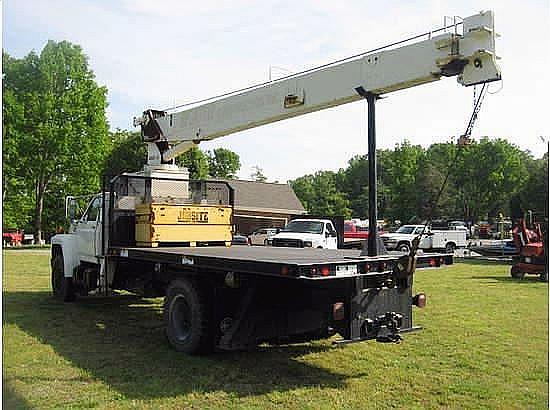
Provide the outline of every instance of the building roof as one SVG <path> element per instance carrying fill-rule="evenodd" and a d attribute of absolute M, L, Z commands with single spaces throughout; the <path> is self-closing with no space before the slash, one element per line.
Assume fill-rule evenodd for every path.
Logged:
<path fill-rule="evenodd" d="M 273 213 L 296 214 L 304 214 L 306 211 L 289 184 L 285 184 L 269 183 L 252 181 L 238 180 L 226 180 L 234 190 L 235 198 L 235 209 L 243 211 L 260 211 Z"/>

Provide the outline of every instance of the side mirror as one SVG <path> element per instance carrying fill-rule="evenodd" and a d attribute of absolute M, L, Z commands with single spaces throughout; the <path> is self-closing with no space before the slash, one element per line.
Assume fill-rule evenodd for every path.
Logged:
<path fill-rule="evenodd" d="M 78 204 L 76 198 L 71 196 L 67 196 L 65 202 L 65 217 L 71 224 L 76 218 L 77 211 L 78 207 Z"/>
<path fill-rule="evenodd" d="M 331 236 L 329 232 L 327 232 L 329 231 L 325 232 L 325 237 L 328 238 Z"/>
<path fill-rule="evenodd" d="M 337 237 L 337 235 L 338 237 L 337 232 L 332 232 L 330 236 L 333 237 Z"/>

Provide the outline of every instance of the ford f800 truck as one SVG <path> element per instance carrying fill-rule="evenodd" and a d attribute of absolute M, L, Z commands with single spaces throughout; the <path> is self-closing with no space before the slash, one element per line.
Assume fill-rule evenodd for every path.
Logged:
<path fill-rule="evenodd" d="M 173 159 L 198 143 L 254 127 L 364 99 L 368 102 L 369 180 L 369 220 L 376 220 L 376 188 L 374 103 L 380 95 L 453 76 L 464 86 L 500 80 L 501 75 L 495 59 L 493 12 L 482 12 L 448 27 L 436 30 L 393 45 L 262 84 L 169 110 L 147 110 L 134 121 L 147 145 L 147 165 L 143 171 L 106 178 L 101 192 L 89 202 L 81 216 L 72 219 L 69 233 L 53 236 L 51 250 L 52 284 L 54 295 L 66 301 L 92 294 L 111 294 L 119 290 L 164 297 L 164 317 L 167 339 L 176 350 L 193 354 L 221 350 L 247 349 L 263 342 L 285 342 L 311 340 L 339 334 L 343 343 L 374 339 L 381 341 L 399 341 L 401 333 L 414 329 L 412 306 L 424 306 L 427 298 L 423 293 L 413 294 L 413 279 L 416 265 L 438 266 L 452 262 L 452 255 L 377 254 L 370 242 L 376 235 L 370 235 L 368 251 L 335 249 L 232 246 L 234 194 L 230 186 L 222 181 L 191 181 L 185 171 L 172 164 Z"/>

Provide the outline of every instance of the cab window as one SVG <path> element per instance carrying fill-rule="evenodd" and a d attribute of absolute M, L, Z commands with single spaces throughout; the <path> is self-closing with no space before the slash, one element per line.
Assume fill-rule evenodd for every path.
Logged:
<path fill-rule="evenodd" d="M 89 206 L 82 218 L 83 221 L 94 222 L 92 221 L 97 221 L 100 211 L 101 205 L 101 201 L 100 197 L 96 197 Z"/>
<path fill-rule="evenodd" d="M 326 232 L 327 232 L 332 235 L 336 233 L 336 232 L 331 223 L 327 223 L 326 226 Z"/>

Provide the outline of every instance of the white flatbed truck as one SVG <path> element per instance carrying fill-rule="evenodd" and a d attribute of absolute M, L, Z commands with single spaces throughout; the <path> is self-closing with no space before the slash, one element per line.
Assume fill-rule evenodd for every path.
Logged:
<path fill-rule="evenodd" d="M 175 191 L 186 191 L 193 185 L 202 196 L 201 205 L 232 207 L 233 195 L 230 186 L 210 181 L 190 181 L 178 175 L 169 161 L 196 144 L 239 131 L 366 98 L 369 108 L 369 220 L 376 220 L 376 194 L 374 102 L 380 95 L 453 76 L 467 86 L 501 79 L 494 51 L 493 12 L 483 12 L 467 18 L 452 27 L 429 32 L 424 39 L 394 48 L 380 49 L 360 57 L 330 64 L 178 111 L 148 110 L 135 120 L 148 147 L 149 175 L 123 175 L 106 180 L 101 194 L 92 199 L 82 217 L 74 221 L 69 232 L 52 237 L 52 285 L 54 294 L 67 302 L 79 295 L 123 290 L 165 297 L 164 314 L 167 338 L 175 349 L 189 353 L 209 352 L 214 349 L 246 349 L 263 342 L 287 342 L 313 339 L 339 333 L 343 343 L 365 340 L 398 341 L 402 332 L 413 329 L 412 305 L 425 305 L 425 294 L 412 295 L 413 274 L 417 265 L 436 266 L 452 262 L 452 256 L 436 254 L 419 257 L 404 254 L 378 255 L 374 247 L 375 233 L 369 235 L 369 251 L 230 246 L 189 247 L 190 243 L 166 247 L 143 247 L 136 242 L 136 206 L 147 193 L 144 187 L 152 183 L 172 184 Z M 209 192 L 225 192 L 222 199 L 212 202 Z M 194 221 L 200 224 L 202 216 L 193 214 Z"/>

